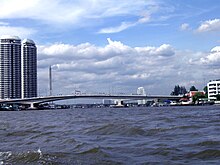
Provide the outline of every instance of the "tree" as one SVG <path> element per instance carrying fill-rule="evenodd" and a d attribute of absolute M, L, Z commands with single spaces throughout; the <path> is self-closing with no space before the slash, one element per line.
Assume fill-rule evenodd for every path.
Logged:
<path fill-rule="evenodd" d="M 198 88 L 197 90 L 195 86 L 191 86 L 190 89 L 190 91 L 198 91 Z"/>
<path fill-rule="evenodd" d="M 180 90 L 180 94 L 186 94 L 187 92 L 186 88 L 183 86 L 181 86 Z"/>
<path fill-rule="evenodd" d="M 205 98 L 208 98 L 208 87 L 206 85 L 203 89 L 203 90 L 205 93 Z"/>
<path fill-rule="evenodd" d="M 192 98 L 192 100 L 194 103 L 200 99 L 201 98 L 205 98 L 205 95 L 200 92 L 197 92 Z"/>
<path fill-rule="evenodd" d="M 171 95 L 183 95 L 187 93 L 186 88 L 183 86 L 176 85 L 174 88 L 174 89 L 171 93 Z"/>
<path fill-rule="evenodd" d="M 220 101 L 220 94 L 217 94 L 216 96 L 216 100 L 219 101 Z"/>

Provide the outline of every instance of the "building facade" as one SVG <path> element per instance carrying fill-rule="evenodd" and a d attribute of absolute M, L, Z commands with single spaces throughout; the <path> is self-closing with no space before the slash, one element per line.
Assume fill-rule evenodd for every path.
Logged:
<path fill-rule="evenodd" d="M 144 87 L 138 87 L 137 92 L 138 95 L 146 95 L 146 93 Z M 146 100 L 138 100 L 138 105 L 142 105 L 146 104 Z"/>
<path fill-rule="evenodd" d="M 216 99 L 216 95 L 220 94 L 220 79 L 218 80 L 214 80 L 210 81 L 207 85 L 208 91 L 208 99 L 211 101 L 215 101 Z"/>
<path fill-rule="evenodd" d="M 26 39 L 22 41 L 22 52 L 21 56 L 22 62 L 21 60 L 22 72 L 22 76 L 21 74 L 22 80 L 22 98 L 38 97 L 37 96 L 37 49 L 35 44 L 33 40 L 27 39 Z"/>
<path fill-rule="evenodd" d="M 21 98 L 21 41 L 19 37 L 13 36 L 3 36 L 1 37 L 0 38 L 0 97 L 1 99 L 12 98 Z"/>

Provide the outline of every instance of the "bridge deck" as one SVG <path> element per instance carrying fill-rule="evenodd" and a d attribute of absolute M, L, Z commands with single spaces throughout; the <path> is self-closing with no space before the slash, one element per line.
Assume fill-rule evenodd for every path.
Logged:
<path fill-rule="evenodd" d="M 92 94 L 88 95 L 71 95 L 53 96 L 36 97 L 32 98 L 14 99 L 8 99 L 0 100 L 0 104 L 7 103 L 11 103 L 26 104 L 41 103 L 55 101 L 70 99 L 114 99 L 129 100 L 133 100 L 152 99 L 167 99 L 174 100 L 178 100 L 183 96 L 172 96 L 154 95 L 149 96 L 145 95 L 100 95 Z"/>

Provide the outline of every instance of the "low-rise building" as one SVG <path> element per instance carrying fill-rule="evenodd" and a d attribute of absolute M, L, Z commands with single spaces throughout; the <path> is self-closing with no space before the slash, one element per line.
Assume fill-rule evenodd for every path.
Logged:
<path fill-rule="evenodd" d="M 189 91 L 189 93 L 187 93 L 187 97 L 189 98 L 189 102 L 192 103 L 196 101 L 198 102 L 200 97 L 202 98 L 205 97 L 205 92 L 203 91 Z M 194 96 L 196 99 L 197 100 L 194 100 Z"/>

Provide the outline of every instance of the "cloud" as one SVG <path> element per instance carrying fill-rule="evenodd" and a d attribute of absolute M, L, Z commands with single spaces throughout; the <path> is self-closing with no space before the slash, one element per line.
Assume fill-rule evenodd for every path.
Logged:
<path fill-rule="evenodd" d="M 37 28 L 43 24 L 53 28 L 53 30 L 58 30 L 62 29 L 66 30 L 68 28 L 74 29 L 78 29 L 84 27 L 99 27 L 99 30 L 96 30 L 97 33 L 117 33 L 138 25 L 157 21 L 160 11 L 173 12 L 171 11 L 167 11 L 167 6 L 163 4 L 158 1 L 148 0 L 139 0 L 135 2 L 132 0 L 121 1 L 115 0 L 74 0 L 70 1 L 56 0 L 29 0 L 28 2 L 24 0 L 2 0 L 0 3 L 1 9 L 0 16 L 0 20 L 28 20 L 31 24 Z"/>
<path fill-rule="evenodd" d="M 22 0 L 4 0 L 0 2 L 1 9 L 0 18 L 1 19 L 30 19 L 35 20 L 52 23 L 58 23 L 71 21 L 75 21 L 82 11 L 81 12 L 79 8 L 75 8 L 73 4 L 68 4 L 64 3 L 62 4 L 60 0 L 46 0 L 48 1 L 40 0 L 32 0 L 28 1 Z M 70 5 L 69 7 L 68 9 L 68 5 Z"/>
<path fill-rule="evenodd" d="M 136 26 L 136 25 L 145 23 L 150 21 L 150 16 L 147 14 L 144 15 L 135 22 L 122 22 L 120 26 L 112 27 L 102 28 L 104 29 L 99 30 L 98 34 L 99 33 L 117 33 L 127 29 L 131 27 Z"/>
<path fill-rule="evenodd" d="M 145 12 L 147 11 L 143 12 L 135 22 L 122 22 L 119 26 L 111 27 L 104 28 L 98 31 L 98 33 L 106 33 L 104 34 L 113 33 L 117 33 L 125 30 L 132 27 L 137 26 L 135 25 L 146 23 L 150 21 L 150 18 L 151 12 Z"/>
<path fill-rule="evenodd" d="M 156 56 L 163 56 L 165 57 L 172 56 L 176 53 L 175 52 L 171 45 L 167 44 L 163 44 L 159 47 L 137 47 L 135 48 L 138 52 L 142 54 L 146 54 Z"/>
<path fill-rule="evenodd" d="M 125 44 L 120 41 L 115 41 L 107 37 L 107 44 L 101 47 L 90 43 L 86 43 L 75 45 L 59 43 L 55 43 L 51 45 L 44 45 L 38 46 L 38 73 L 40 91 L 43 92 L 47 89 L 48 79 L 48 68 L 51 64 L 53 67 L 53 79 L 54 93 L 70 94 L 76 88 L 83 91 L 90 92 L 103 92 L 108 93 L 110 88 L 115 88 L 114 91 L 126 93 L 134 93 L 139 86 L 144 86 L 148 94 L 170 94 L 176 84 L 183 85 L 188 89 L 193 85 L 202 90 L 204 86 L 204 77 L 207 80 L 215 78 L 219 76 L 220 48 L 216 47 L 211 50 L 209 54 L 205 52 L 199 52 L 180 50 L 175 49 L 172 45 L 166 44 L 162 44 L 159 46 L 149 46 L 133 47 Z M 203 73 L 205 68 L 207 75 Z"/>
<path fill-rule="evenodd" d="M 0 26 L 6 26 L 10 24 L 6 22 L 0 22 Z"/>
<path fill-rule="evenodd" d="M 138 47 L 133 47 L 126 45 L 119 41 L 115 41 L 108 38 L 106 45 L 102 47 L 96 46 L 90 43 L 86 43 L 77 45 L 73 45 L 60 43 L 56 43 L 51 45 L 46 45 L 38 46 L 38 58 L 39 82 L 41 90 L 48 87 L 42 84 L 47 84 L 48 68 L 51 64 L 53 67 L 53 75 L 55 93 L 59 93 L 62 88 L 63 93 L 68 92 L 74 89 L 74 86 L 87 91 L 94 91 L 107 92 L 110 86 L 120 88 L 116 91 L 123 92 L 129 92 L 136 91 L 136 88 L 140 86 L 144 86 L 148 92 L 156 94 L 161 93 L 167 94 L 167 88 L 161 86 L 157 83 L 164 79 L 163 85 L 174 87 L 170 84 L 181 82 L 183 82 L 182 77 L 188 73 L 185 68 L 186 64 L 182 54 L 180 55 L 170 44 L 163 44 L 157 47 L 148 46 Z M 154 91 L 155 88 L 161 91 Z M 182 75 L 178 75 L 181 71 Z"/>
<path fill-rule="evenodd" d="M 136 25 L 136 23 L 134 23 L 122 22 L 120 26 L 112 27 L 104 28 L 98 31 L 100 32 L 97 33 L 107 33 L 105 34 L 112 33 L 117 33 L 129 28 Z"/>
<path fill-rule="evenodd" d="M 206 57 L 200 58 L 200 62 L 201 64 L 205 64 L 211 66 L 209 65 L 216 66 L 220 69 L 220 64 L 219 66 L 220 62 L 220 46 L 215 46 L 217 47 L 214 47 Z"/>
<path fill-rule="evenodd" d="M 203 32 L 218 31 L 220 31 L 220 19 L 212 19 L 214 20 L 209 20 L 202 22 L 200 26 L 196 29 L 196 32 L 202 33 Z"/>
<path fill-rule="evenodd" d="M 111 17 L 132 16 L 142 15 L 142 19 L 139 21 L 144 21 L 145 17 L 144 14 L 139 14 L 144 11 L 146 6 L 152 6 L 156 3 L 151 1 L 140 0 L 134 4 L 132 0 L 122 1 L 118 2 L 117 0 L 107 1 L 109 0 L 75 0 L 71 1 L 55 0 L 28 0 L 30 1 L 22 0 L 2 0 L 0 2 L 1 10 L 0 15 L 0 19 L 28 19 L 33 20 L 40 21 L 46 24 L 51 24 L 59 26 L 59 24 L 73 25 L 74 24 L 81 25 L 91 23 L 95 20 L 111 18 Z"/>
<path fill-rule="evenodd" d="M 0 26 L 0 36 L 3 35 L 7 34 L 21 37 L 22 38 L 27 38 L 37 32 L 36 31 L 36 30 L 29 28 L 21 27 L 5 26 L 1 26 L 1 23 Z"/>
<path fill-rule="evenodd" d="M 146 23 L 150 21 L 150 13 L 145 12 L 145 13 L 142 14 L 140 18 L 139 18 L 137 23 Z"/>
<path fill-rule="evenodd" d="M 185 23 L 180 26 L 180 30 L 185 31 L 185 30 L 189 30 L 190 28 L 189 24 Z"/>
<path fill-rule="evenodd" d="M 78 28 L 90 26 L 103 26 L 104 22 L 108 22 L 113 19 L 118 21 L 115 22 L 116 26 L 102 28 L 98 33 L 114 33 L 119 32 L 131 27 L 148 22 L 150 19 L 152 13 L 154 13 L 158 5 L 157 2 L 151 1 L 140 0 L 134 3 L 132 0 L 123 1 L 111 0 L 113 1 L 105 0 L 75 0 L 71 1 L 53 0 L 29 0 L 28 2 L 24 0 L 2 0 L 0 2 L 1 10 L 0 15 L 0 19 L 8 20 L 17 19 L 17 20 L 28 19 L 31 23 L 42 24 L 60 28 L 67 27 L 74 28 Z M 130 21 L 135 19 L 135 21 Z"/>

